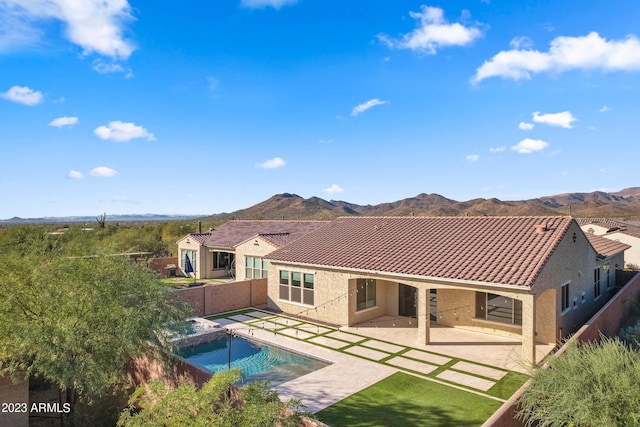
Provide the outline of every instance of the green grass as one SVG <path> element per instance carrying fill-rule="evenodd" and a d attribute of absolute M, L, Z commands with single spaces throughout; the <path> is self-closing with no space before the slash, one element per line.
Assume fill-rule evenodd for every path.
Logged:
<path fill-rule="evenodd" d="M 479 426 L 501 406 L 501 402 L 399 372 L 315 414 L 317 418 L 331 426 L 399 426 L 406 427 L 429 426 L 457 426 L 464 427 Z"/>
<path fill-rule="evenodd" d="M 529 378 L 527 375 L 515 372 L 508 372 L 502 379 L 497 382 L 492 388 L 487 391 L 487 394 L 506 400 L 510 398 Z"/>

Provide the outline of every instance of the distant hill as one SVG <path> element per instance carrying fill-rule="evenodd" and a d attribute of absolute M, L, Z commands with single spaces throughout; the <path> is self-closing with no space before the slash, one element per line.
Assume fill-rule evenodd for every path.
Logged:
<path fill-rule="evenodd" d="M 517 201 L 502 201 L 496 198 L 488 199 L 480 198 L 462 202 L 449 199 L 437 194 L 420 194 L 414 197 L 376 205 L 358 205 L 344 201 L 326 200 L 316 197 L 305 199 L 298 195 L 288 193 L 278 194 L 253 206 L 227 214 L 216 215 L 215 220 L 220 221 L 235 219 L 327 219 L 350 215 L 383 216 L 499 216 L 571 215 L 575 217 L 598 217 L 619 218 L 640 216 L 640 186 L 610 193 L 598 191 L 590 193 L 569 193 Z"/>
<path fill-rule="evenodd" d="M 4 220 L 0 220 L 0 224 L 26 224 L 30 223 L 49 224 L 74 223 L 87 223 L 96 224 L 96 216 L 66 216 L 63 217 L 22 218 L 16 217 Z M 194 219 L 203 215 L 168 215 L 146 214 L 138 215 L 132 214 L 130 215 L 107 215 L 107 222 L 137 222 L 160 221 L 168 221 Z"/>
<path fill-rule="evenodd" d="M 185 220 L 198 218 L 218 223 L 233 219 L 304 219 L 325 220 L 348 215 L 375 216 L 505 216 L 570 215 L 576 217 L 635 218 L 640 217 L 640 187 L 634 187 L 615 192 L 567 193 L 526 200 L 512 201 L 504 201 L 494 198 L 489 199 L 479 198 L 466 201 L 456 201 L 437 194 L 423 194 L 401 200 L 373 205 L 359 205 L 345 201 L 327 200 L 317 197 L 304 198 L 298 195 L 289 193 L 276 194 L 268 199 L 250 207 L 230 213 L 215 214 L 204 218 L 198 215 L 107 215 L 107 222 L 116 222 L 135 221 L 139 222 Z M 6 220 L 0 220 L 0 224 L 41 223 L 96 223 L 96 217 L 84 216 L 71 217 L 23 218 L 16 217 Z"/>

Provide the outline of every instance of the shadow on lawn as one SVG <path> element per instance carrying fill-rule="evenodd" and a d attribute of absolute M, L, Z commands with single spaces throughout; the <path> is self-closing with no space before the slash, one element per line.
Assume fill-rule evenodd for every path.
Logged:
<path fill-rule="evenodd" d="M 359 402 L 347 403 L 341 402 L 338 406 L 334 405 L 316 414 L 319 420 L 333 427 L 350 426 L 369 426 L 373 427 L 386 426 L 411 427 L 434 426 L 446 426 L 467 427 L 482 425 L 483 420 L 472 420 L 460 418 L 460 413 L 455 415 L 448 411 L 438 407 L 430 406 L 420 406 L 405 402 L 389 404 L 382 404 Z"/>

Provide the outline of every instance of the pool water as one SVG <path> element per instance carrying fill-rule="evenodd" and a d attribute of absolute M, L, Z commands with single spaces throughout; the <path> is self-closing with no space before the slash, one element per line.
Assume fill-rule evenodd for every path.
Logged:
<path fill-rule="evenodd" d="M 272 387 L 278 385 L 317 370 L 329 365 L 330 363 L 289 351 L 279 347 L 240 337 L 234 337 L 231 346 L 231 368 L 241 368 L 243 382 L 247 383 L 259 380 L 269 380 Z M 194 364 L 212 372 L 227 370 L 229 365 L 229 336 L 216 340 L 180 349 L 180 356 Z"/>

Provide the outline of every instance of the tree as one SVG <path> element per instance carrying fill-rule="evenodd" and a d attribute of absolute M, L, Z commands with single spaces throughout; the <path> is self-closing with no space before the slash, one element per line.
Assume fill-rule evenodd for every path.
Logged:
<path fill-rule="evenodd" d="M 257 382 L 238 388 L 234 384 L 240 380 L 240 370 L 217 372 L 199 391 L 194 385 L 183 381 L 179 386 L 172 390 L 160 382 L 151 383 L 148 389 L 139 387 L 129 400 L 129 406 L 122 414 L 118 422 L 118 427 L 141 427 L 149 425 L 170 427 L 208 426 L 212 427 L 251 426 L 298 426 L 306 413 L 302 411 L 300 403 L 295 400 L 281 402 L 276 391 L 267 389 L 267 382 Z"/>
<path fill-rule="evenodd" d="M 531 386 L 523 393 L 518 402 L 521 409 L 517 417 L 525 422 L 527 426 L 635 426 L 640 425 L 640 353 L 633 350 L 616 338 L 601 337 L 601 343 L 570 344 L 566 352 L 551 360 L 548 369 L 539 369 L 533 374 Z"/>
<path fill-rule="evenodd" d="M 138 267 L 126 257 L 101 255 L 96 247 L 86 233 L 70 231 L 61 236 L 49 236 L 40 228 L 21 228 L 3 235 L 0 244 L 0 352 L 2 359 L 1 375 L 25 372 L 30 376 L 36 375 L 68 391 L 72 401 L 77 397 L 86 401 L 127 384 L 125 364 L 136 356 L 153 352 L 150 342 L 163 346 L 167 326 L 183 320 L 190 313 L 185 305 L 177 300 L 151 271 Z"/>

